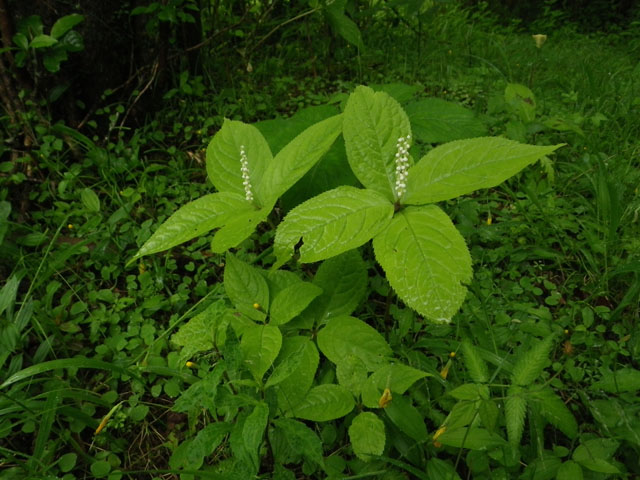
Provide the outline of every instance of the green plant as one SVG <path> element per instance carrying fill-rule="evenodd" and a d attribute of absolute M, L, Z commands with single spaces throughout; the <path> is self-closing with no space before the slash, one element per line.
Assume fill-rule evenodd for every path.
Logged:
<path fill-rule="evenodd" d="M 429 204 L 498 184 L 528 165 L 559 148 L 526 146 L 500 138 L 482 138 L 456 141 L 433 149 L 414 166 L 409 152 L 411 133 L 409 118 L 397 102 L 387 94 L 360 86 L 349 98 L 343 115 L 330 118 L 310 127 L 288 144 L 273 158 L 265 140 L 255 127 L 228 120 L 207 148 L 207 174 L 219 191 L 182 207 L 145 243 L 134 258 L 161 251 L 184 242 L 215 228 L 220 228 L 212 240 L 212 251 L 221 253 L 239 244 L 254 231 L 256 224 L 266 219 L 277 199 L 302 177 L 326 152 L 342 129 L 349 165 L 365 189 L 343 186 L 323 193 L 294 208 L 277 228 L 274 245 L 278 268 L 293 255 L 293 248 L 301 239 L 300 262 L 320 261 L 360 246 L 373 238 L 376 257 L 385 270 L 389 281 L 402 300 L 421 314 L 433 320 L 449 321 L 464 299 L 465 286 L 471 279 L 471 261 L 465 242 L 442 210 Z"/>
<path fill-rule="evenodd" d="M 158 22 L 166 22 L 174 24 L 179 23 L 195 23 L 195 18 L 187 11 L 194 11 L 199 12 L 199 8 L 193 0 L 172 0 L 168 2 L 152 2 L 145 6 L 140 6 L 136 7 L 132 10 L 130 15 L 134 16 L 139 15 L 149 15 L 153 14 L 147 23 L 146 27 L 148 31 L 154 30 L 158 29 Z"/>
<path fill-rule="evenodd" d="M 68 59 L 68 53 L 78 52 L 84 49 L 82 38 L 73 28 L 84 20 L 84 16 L 77 14 L 60 17 L 53 25 L 49 34 L 45 34 L 41 18 L 35 15 L 23 19 L 19 22 L 17 32 L 12 39 L 17 51 L 15 55 L 16 66 L 25 67 L 29 61 L 34 69 L 34 77 L 37 82 L 38 74 L 37 62 L 40 55 L 43 66 L 51 73 L 57 73 L 60 69 L 60 64 Z"/>
<path fill-rule="evenodd" d="M 215 252 L 223 252 L 237 245 L 251 235 L 258 224 L 266 219 L 277 200 L 316 163 L 329 148 L 340 132 L 341 117 L 335 116 L 308 128 L 273 157 L 265 139 L 255 127 L 235 121 L 227 121 L 207 149 L 207 174 L 219 191 L 187 204 L 168 219 L 141 248 L 134 258 L 158 252 L 187 241 L 213 229 L 220 228 L 212 240 L 211 248 Z"/>
<path fill-rule="evenodd" d="M 33 121 L 36 141 L 25 148 L 8 135 L 0 168 L 0 277 L 9 279 L 0 295 L 0 425 L 3 476 L 18 478 L 137 478 L 142 475 L 193 478 L 313 478 L 526 479 L 621 478 L 637 476 L 639 410 L 637 406 L 639 337 L 635 326 L 640 288 L 637 231 L 637 42 L 633 34 L 583 36 L 564 28 L 554 32 L 536 71 L 534 89 L 520 90 L 531 74 L 532 32 L 502 27 L 484 11 L 444 4 L 438 17 L 425 14 L 431 2 L 395 1 L 382 2 L 322 2 L 309 9 L 302 2 L 212 2 L 198 12 L 167 1 L 202 24 L 203 38 L 183 36 L 186 17 L 172 23 L 150 11 L 151 31 L 168 41 L 172 92 L 160 115 L 132 131 L 126 105 L 103 106 L 77 131 L 58 123 Z M 280 229 L 328 193 L 355 192 L 359 200 L 377 193 L 355 175 L 344 125 L 353 100 L 389 99 L 401 104 L 410 124 L 409 161 L 435 158 L 446 142 L 465 145 L 488 134 L 544 145 L 568 142 L 551 163 L 544 159 L 501 184 L 438 203 L 468 245 L 474 273 L 461 306 L 448 323 L 429 321 L 398 298 L 375 256 L 377 238 L 315 264 L 284 260 L 316 255 L 308 232 L 279 256 L 271 246 Z M 225 255 L 210 252 L 215 231 L 195 237 L 167 253 L 130 259 L 180 206 L 212 192 L 204 167 L 205 147 L 226 117 L 254 123 L 275 156 L 308 128 L 340 114 L 337 138 L 301 178 L 276 200 L 265 219 Z M 328 3 L 356 23 L 367 48 L 357 50 L 326 35 Z M 377 192 L 392 210 L 391 223 L 430 205 L 400 205 L 384 191 Z M 554 128 L 549 119 L 569 120 L 583 132 Z M 379 95 L 361 87 L 351 95 L 355 73 Z M 197 62 L 187 67 L 180 52 L 197 53 Z M 242 153 L 236 144 L 231 165 L 239 168 Z M 246 204 L 244 188 L 236 195 Z"/>
<path fill-rule="evenodd" d="M 227 252 L 224 276 L 225 291 L 234 308 L 225 301 L 216 301 L 182 327 L 171 339 L 182 348 L 182 359 L 202 368 L 202 379 L 183 393 L 175 408 L 190 415 L 192 425 L 201 420 L 213 421 L 195 437 L 180 444 L 172 455 L 171 466 L 189 471 L 197 470 L 229 434 L 229 471 L 255 475 L 263 467 L 262 439 L 268 439 L 268 454 L 278 466 L 302 460 L 307 473 L 321 467 L 328 475 L 337 474 L 322 456 L 322 440 L 305 425 L 288 417 L 322 423 L 346 416 L 351 420 L 348 433 L 355 456 L 366 463 L 385 453 L 386 421 L 417 442 L 428 441 L 423 416 L 403 394 L 417 381 L 434 374 L 404 364 L 380 333 L 358 318 L 349 316 L 362 300 L 366 290 L 366 267 L 354 250 L 373 238 L 374 252 L 394 290 L 407 305 L 431 320 L 448 322 L 463 302 L 471 275 L 471 261 L 465 242 L 442 209 L 430 204 L 497 184 L 559 147 L 531 147 L 500 138 L 461 139 L 433 149 L 414 165 L 410 154 L 411 124 L 402 107 L 388 94 L 359 86 L 347 101 L 344 112 L 311 125 L 284 146 L 274 158 L 263 135 L 253 126 L 227 120 L 207 148 L 207 175 L 219 191 L 184 205 L 158 228 L 131 260 L 161 251 L 218 228 L 210 245 L 214 252 L 223 252 L 242 243 L 269 214 L 277 200 L 320 160 L 342 132 L 348 164 L 365 189 L 341 185 L 294 206 L 276 229 L 274 242 L 275 268 L 291 259 L 294 246 L 302 240 L 299 260 L 303 263 L 325 260 L 310 284 L 291 272 L 258 270 Z M 471 446 L 485 442 L 487 433 L 465 430 L 480 407 L 465 396 L 464 421 L 457 418 L 461 404 L 455 407 L 443 425 L 451 431 L 442 438 L 452 446 Z M 548 337 L 544 351 L 535 353 L 535 374 L 514 375 L 514 388 L 527 388 L 542 368 L 552 343 Z M 507 428 L 511 442 L 517 445 L 525 418 L 519 410 L 516 418 L 509 417 Z M 467 116 L 449 106 L 437 104 L 439 110 L 450 108 L 458 115 L 442 121 L 469 123 Z M 219 356 L 221 360 L 211 369 L 202 359 Z M 483 385 L 469 387 L 483 393 L 488 402 L 488 389 Z M 523 359 L 521 369 L 532 369 L 530 359 Z M 513 391 L 507 403 L 525 396 Z M 318 349 L 331 363 L 320 363 Z M 386 416 L 381 418 L 374 409 L 384 409 Z M 440 465 L 433 459 L 430 469 Z M 352 413 L 357 402 L 359 413 Z"/>

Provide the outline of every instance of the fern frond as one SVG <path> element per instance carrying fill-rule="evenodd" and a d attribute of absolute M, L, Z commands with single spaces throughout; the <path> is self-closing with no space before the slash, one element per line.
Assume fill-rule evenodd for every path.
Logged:
<path fill-rule="evenodd" d="M 482 359 L 476 349 L 469 340 L 465 339 L 461 344 L 461 348 L 463 355 L 463 361 L 470 376 L 475 383 L 485 383 L 490 379 L 486 362 Z"/>
<path fill-rule="evenodd" d="M 540 408 L 540 412 L 543 418 L 561 431 L 570 438 L 575 438 L 578 432 L 578 426 L 575 417 L 559 396 L 549 387 L 546 387 L 541 390 L 537 390 L 531 393 L 530 398 L 532 401 L 539 402 Z"/>
<path fill-rule="evenodd" d="M 512 385 L 527 386 L 534 382 L 539 377 L 546 365 L 550 351 L 553 346 L 554 335 L 549 335 L 534 346 L 517 360 L 512 372 Z"/>
<path fill-rule="evenodd" d="M 508 440 L 512 445 L 517 446 L 520 442 L 523 433 L 527 407 L 527 404 L 521 388 L 517 386 L 513 386 L 509 388 L 508 395 L 505 401 L 505 417 Z"/>

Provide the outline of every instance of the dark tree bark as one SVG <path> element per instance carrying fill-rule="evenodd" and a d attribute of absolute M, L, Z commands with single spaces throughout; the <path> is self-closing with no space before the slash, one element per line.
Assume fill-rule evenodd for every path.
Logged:
<path fill-rule="evenodd" d="M 35 142 L 35 136 L 30 126 L 24 122 L 22 113 L 25 111 L 25 107 L 18 93 L 20 90 L 24 90 L 27 86 L 25 80 L 15 72 L 15 64 L 13 56 L 9 49 L 0 58 L 0 101 L 4 110 L 10 120 L 11 130 L 23 133 L 23 146 L 28 147 Z M 14 31 L 11 13 L 5 0 L 0 0 L 0 36 L 3 48 L 8 48 L 12 46 L 12 40 Z"/>

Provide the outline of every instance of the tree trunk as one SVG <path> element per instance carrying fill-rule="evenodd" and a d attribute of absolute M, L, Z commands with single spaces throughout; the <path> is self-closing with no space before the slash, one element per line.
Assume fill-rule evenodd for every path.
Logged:
<path fill-rule="evenodd" d="M 24 136 L 23 141 L 23 146 L 28 147 L 35 143 L 35 136 L 29 125 L 23 121 L 23 114 L 26 108 L 17 92 L 24 89 L 19 79 L 12 75 L 12 70 L 15 71 L 15 64 L 13 56 L 10 50 L 6 50 L 0 59 L 0 101 L 9 119 L 11 125 L 19 132 L 21 131 Z M 0 36 L 3 48 L 8 48 L 12 46 L 13 31 L 12 18 L 10 14 L 5 0 L 0 0 Z"/>

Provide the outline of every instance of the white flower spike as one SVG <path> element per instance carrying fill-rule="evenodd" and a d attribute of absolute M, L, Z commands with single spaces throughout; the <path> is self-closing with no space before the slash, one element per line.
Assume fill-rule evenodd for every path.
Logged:
<path fill-rule="evenodd" d="M 405 137 L 399 137 L 397 141 L 397 150 L 395 156 L 395 163 L 396 167 L 395 174 L 396 178 L 395 185 L 395 191 L 397 199 L 400 200 L 404 194 L 406 189 L 406 183 L 409 165 L 409 149 L 410 145 L 409 142 L 412 136 L 408 135 Z"/>
<path fill-rule="evenodd" d="M 254 199 L 250 179 L 248 164 L 248 160 L 245 149 L 244 145 L 240 145 L 240 156 L 241 170 L 245 195 L 246 200 L 251 202 Z"/>

